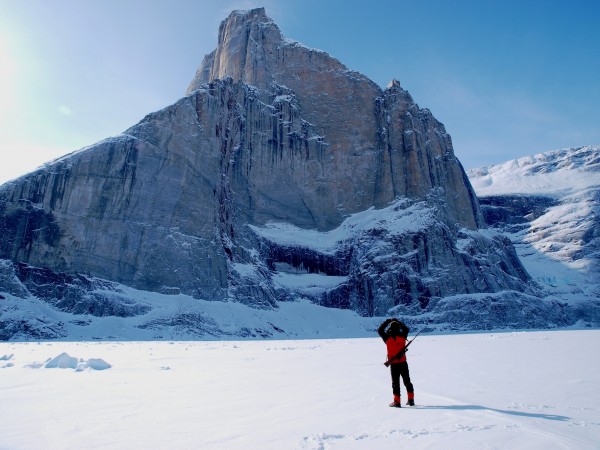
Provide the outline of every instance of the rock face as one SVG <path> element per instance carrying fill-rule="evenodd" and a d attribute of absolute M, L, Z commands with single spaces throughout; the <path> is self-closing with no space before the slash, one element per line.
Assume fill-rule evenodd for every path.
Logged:
<path fill-rule="evenodd" d="M 298 205 L 292 204 L 295 225 L 323 230 L 337 226 L 345 216 L 373 206 L 381 208 L 401 196 L 424 199 L 434 188 L 441 188 L 451 214 L 461 224 L 473 229 L 482 224 L 480 213 L 472 191 L 460 164 L 454 156 L 450 136 L 428 110 L 419 108 L 395 79 L 384 92 L 373 82 L 361 74 L 350 70 L 325 52 L 307 48 L 296 42 L 283 38 L 276 24 L 269 19 L 262 8 L 246 12 L 235 12 L 220 25 L 218 49 L 205 57 L 188 89 L 188 95 L 213 80 L 229 77 L 256 87 L 258 100 L 273 106 L 278 122 L 265 143 L 274 146 L 266 151 L 271 159 L 277 148 L 284 152 L 286 142 L 300 144 L 301 138 L 318 141 L 323 146 L 323 154 L 299 153 L 294 160 L 282 158 L 286 171 L 282 175 L 292 174 L 294 183 L 302 189 L 303 200 L 311 213 L 302 223 L 296 221 Z M 265 188 L 271 193 L 279 180 L 274 180 Z"/>
<path fill-rule="evenodd" d="M 233 13 L 220 25 L 218 49 L 205 57 L 184 99 L 147 117 L 121 135 L 66 156 L 0 188 L 0 259 L 66 276 L 109 280 L 140 289 L 171 294 L 181 293 L 208 300 L 232 300 L 260 308 L 275 308 L 280 300 L 304 297 L 328 306 L 353 309 L 364 315 L 382 315 L 399 305 L 417 313 L 425 311 L 447 295 L 507 291 L 535 292 L 508 239 L 486 237 L 476 231 L 484 225 L 483 215 L 465 173 L 453 152 L 451 138 L 427 109 L 421 109 L 396 80 L 383 90 L 364 76 L 348 69 L 328 54 L 286 39 L 262 9 Z M 132 303 L 118 309 L 111 303 L 99 310 L 132 315 L 145 312 Z M 278 226 L 307 239 L 292 240 L 273 232 Z M 53 293 L 52 305 L 70 303 Z M 18 277 L 26 285 L 31 276 Z"/>

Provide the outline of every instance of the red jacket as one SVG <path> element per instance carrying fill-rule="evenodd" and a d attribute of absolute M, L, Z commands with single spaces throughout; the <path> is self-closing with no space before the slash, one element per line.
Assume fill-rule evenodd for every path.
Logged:
<path fill-rule="evenodd" d="M 387 348 L 388 360 L 392 358 L 406 346 L 409 329 L 404 323 L 396 319 L 388 319 L 382 323 L 378 329 L 378 333 L 385 343 Z M 387 330 L 388 326 L 394 321 L 398 322 L 399 332 L 393 333 L 389 330 Z M 405 354 L 400 358 L 391 363 L 402 363 L 406 362 L 406 356 Z"/>
<path fill-rule="evenodd" d="M 399 336 L 390 336 L 385 342 L 387 348 L 387 352 L 388 360 L 394 356 L 405 347 L 406 343 L 406 338 Z M 406 353 L 399 359 L 394 361 L 392 364 L 397 363 L 406 362 Z"/>

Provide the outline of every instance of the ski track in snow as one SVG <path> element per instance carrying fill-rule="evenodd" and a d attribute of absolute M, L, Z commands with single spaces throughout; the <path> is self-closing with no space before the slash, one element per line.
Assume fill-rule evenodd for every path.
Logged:
<path fill-rule="evenodd" d="M 405 445 L 414 448 L 477 449 L 486 448 L 595 449 L 600 441 L 600 357 L 594 345 L 600 337 L 600 330 L 518 332 L 445 335 L 419 335 L 409 353 L 409 363 L 416 394 L 417 407 L 388 408 L 391 394 L 389 371 L 382 365 L 386 348 L 379 338 L 327 340 L 193 342 L 57 342 L 0 343 L 0 361 L 13 364 L 1 371 L 0 398 L 0 449 L 142 448 L 263 449 L 395 449 Z M 76 370 L 85 361 L 105 362 L 104 370 Z M 46 369 L 51 361 L 65 361 L 63 369 Z"/>

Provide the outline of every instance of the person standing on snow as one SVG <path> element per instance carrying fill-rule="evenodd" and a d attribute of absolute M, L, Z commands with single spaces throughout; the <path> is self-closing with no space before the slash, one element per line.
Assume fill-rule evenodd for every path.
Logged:
<path fill-rule="evenodd" d="M 386 344 L 387 349 L 388 361 L 396 355 L 406 346 L 409 329 L 404 323 L 395 318 L 391 318 L 384 321 L 378 328 L 378 333 Z M 409 370 L 406 356 L 404 353 L 401 358 L 397 358 L 391 361 L 390 367 L 394 400 L 389 406 L 392 407 L 401 407 L 400 382 L 400 376 L 406 388 L 408 400 L 407 405 L 414 406 L 414 390 L 410 378 Z"/>

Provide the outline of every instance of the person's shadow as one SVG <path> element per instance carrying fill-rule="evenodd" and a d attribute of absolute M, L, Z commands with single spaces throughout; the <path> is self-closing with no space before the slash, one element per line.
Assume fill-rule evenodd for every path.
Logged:
<path fill-rule="evenodd" d="M 572 419 L 569 417 L 560 415 L 537 413 L 531 413 L 519 411 L 497 409 L 476 405 L 448 405 L 446 406 L 418 406 L 417 409 L 431 409 L 462 410 L 485 411 L 491 411 L 504 414 L 532 418 L 560 421 L 566 421 Z"/>

